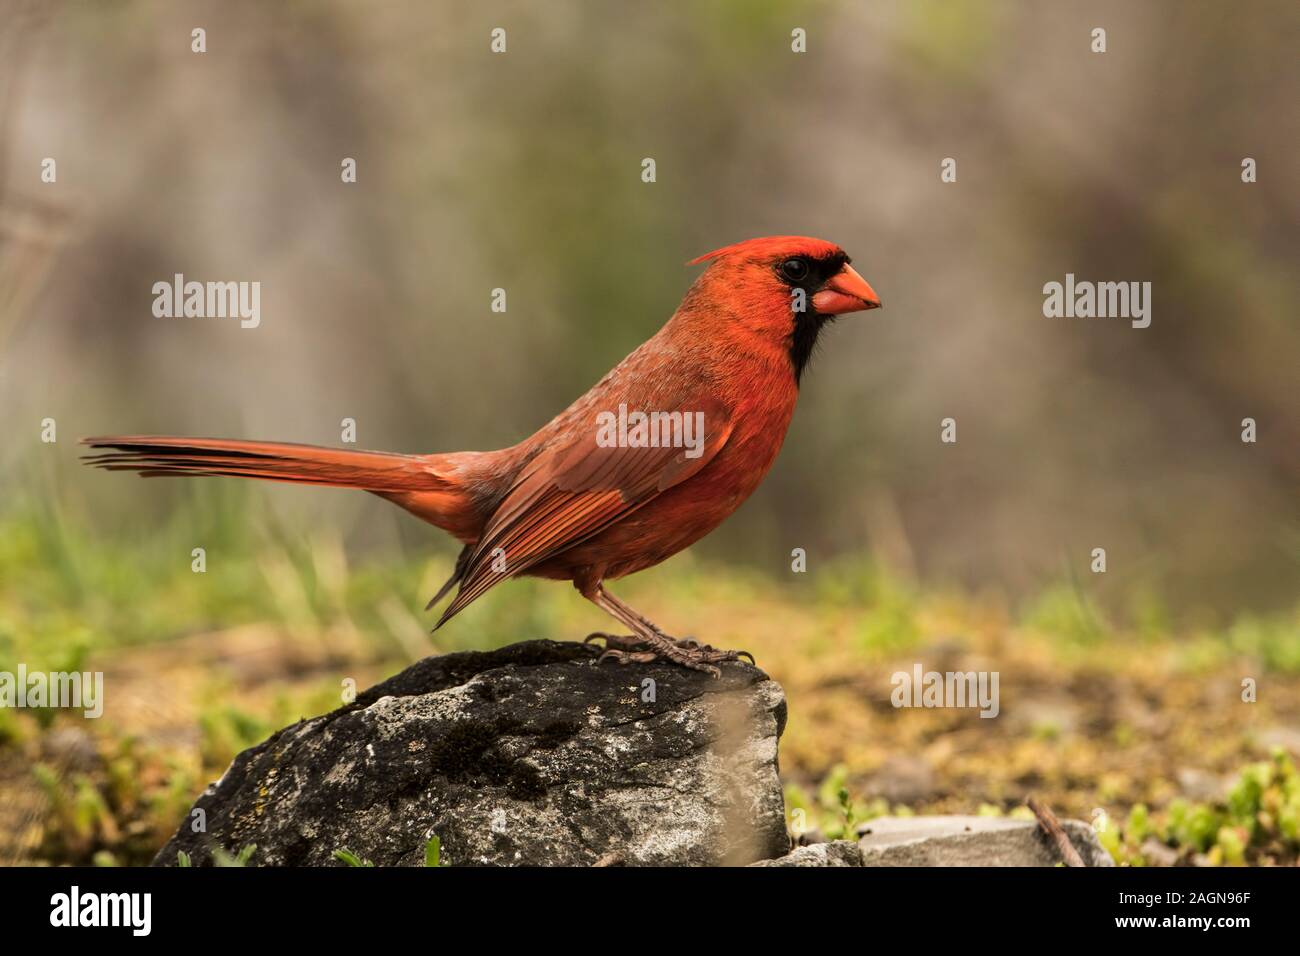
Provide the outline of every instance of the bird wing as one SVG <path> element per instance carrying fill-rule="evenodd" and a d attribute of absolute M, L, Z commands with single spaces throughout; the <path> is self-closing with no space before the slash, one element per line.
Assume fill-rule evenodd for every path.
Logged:
<path fill-rule="evenodd" d="M 574 429 L 569 440 L 548 446 L 525 467 L 486 524 L 482 536 L 465 562 L 459 591 L 438 622 L 438 628 L 491 587 L 601 532 L 654 499 L 657 495 L 699 472 L 724 446 L 733 428 L 732 410 L 719 401 L 681 403 L 677 409 L 683 416 L 702 411 L 704 428 L 698 455 L 690 456 L 688 447 L 631 447 L 601 444 L 593 415 L 590 427 Z"/>

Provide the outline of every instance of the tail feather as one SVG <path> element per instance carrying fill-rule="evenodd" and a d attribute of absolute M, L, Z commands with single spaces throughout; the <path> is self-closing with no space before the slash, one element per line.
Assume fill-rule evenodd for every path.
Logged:
<path fill-rule="evenodd" d="M 434 472 L 428 458 L 383 452 L 355 451 L 300 444 L 166 436 L 107 436 L 82 439 L 82 443 L 98 452 L 82 458 L 91 465 L 113 471 L 134 471 L 145 477 L 188 476 L 230 476 L 362 489 L 382 493 L 433 491 L 447 490 L 446 482 Z"/>

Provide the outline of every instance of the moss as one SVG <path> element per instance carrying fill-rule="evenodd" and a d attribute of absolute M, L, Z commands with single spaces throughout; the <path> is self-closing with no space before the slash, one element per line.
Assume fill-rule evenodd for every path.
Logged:
<path fill-rule="evenodd" d="M 506 792 L 512 797 L 521 800 L 538 800 L 546 794 L 546 788 L 538 769 L 530 763 L 522 760 L 514 762 Z"/>
<path fill-rule="evenodd" d="M 577 722 L 571 721 L 555 721 L 546 725 L 537 736 L 537 746 L 546 749 L 551 749 L 578 734 L 581 728 Z"/>
<path fill-rule="evenodd" d="M 429 762 L 434 771 L 446 777 L 449 781 L 483 785 L 504 786 L 509 796 L 522 800 L 535 800 L 545 795 L 546 788 L 537 768 L 527 761 L 511 759 L 501 754 L 495 746 L 500 737 L 525 732 L 519 720 L 501 719 L 491 723 L 462 723 L 429 743 Z M 537 746 L 549 749 L 576 735 L 580 728 L 573 721 L 555 721 L 546 725 L 536 734 Z"/>
<path fill-rule="evenodd" d="M 430 741 L 429 764 L 435 771 L 454 781 L 485 775 L 495 783 L 503 783 L 511 763 L 494 751 L 497 739 L 518 729 L 518 720 L 502 719 L 491 723 L 480 723 L 465 722 L 457 725 L 439 737 Z"/>

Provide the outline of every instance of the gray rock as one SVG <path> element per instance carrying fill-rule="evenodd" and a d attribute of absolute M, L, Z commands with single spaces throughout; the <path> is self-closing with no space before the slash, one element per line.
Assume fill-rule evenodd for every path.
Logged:
<path fill-rule="evenodd" d="M 925 817 L 885 817 L 874 819 L 861 827 L 859 844 L 865 866 L 1053 866 L 1061 859 L 1055 844 L 1041 832 L 1036 822 L 1012 819 L 971 816 L 929 816 Z M 1112 858 L 1100 845 L 1091 827 L 1082 821 L 1062 820 L 1061 825 L 1087 866 L 1114 866 Z"/>
<path fill-rule="evenodd" d="M 1141 849 L 1142 854 L 1150 864 L 1163 867 L 1173 867 L 1178 865 L 1180 861 L 1180 853 L 1176 849 L 1169 847 L 1152 837 L 1148 837 L 1142 844 Z"/>
<path fill-rule="evenodd" d="M 440 837 L 443 863 L 454 865 L 743 864 L 784 854 L 788 849 L 776 746 L 787 716 L 783 691 L 761 671 L 745 664 L 724 664 L 722 679 L 670 665 L 597 665 L 597 647 L 533 640 L 490 652 L 467 652 L 425 659 L 331 713 L 287 727 L 239 756 L 194 805 L 206 815 L 206 833 L 191 832 L 192 814 L 155 858 L 154 865 L 174 865 L 183 849 L 197 866 L 211 863 L 216 847 L 231 852 L 255 843 L 250 865 L 338 865 L 333 852 L 344 848 L 377 865 L 422 865 L 429 836 Z"/>
<path fill-rule="evenodd" d="M 858 844 L 844 840 L 802 846 L 777 859 L 760 861 L 749 865 L 760 867 L 861 867 L 863 863 L 863 856 Z"/>

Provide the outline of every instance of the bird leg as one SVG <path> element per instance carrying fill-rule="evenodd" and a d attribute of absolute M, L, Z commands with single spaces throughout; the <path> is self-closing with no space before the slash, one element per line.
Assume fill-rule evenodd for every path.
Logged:
<path fill-rule="evenodd" d="M 588 636 L 588 640 L 604 636 L 607 648 L 599 660 L 611 659 L 621 663 L 645 663 L 662 658 L 692 669 L 702 671 L 716 678 L 722 676 L 718 664 L 747 657 L 753 664 L 753 656 L 746 651 L 720 650 L 692 639 L 677 640 L 668 635 L 646 618 L 612 595 L 600 583 L 583 592 L 584 596 L 618 620 L 633 632 L 633 637 L 607 635 L 599 632 Z"/>

